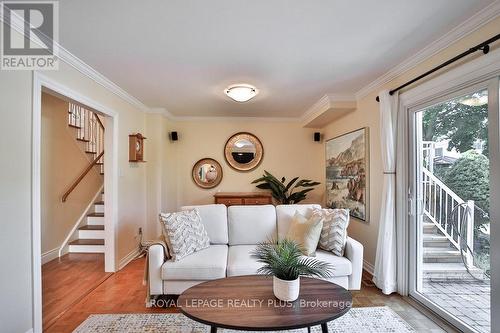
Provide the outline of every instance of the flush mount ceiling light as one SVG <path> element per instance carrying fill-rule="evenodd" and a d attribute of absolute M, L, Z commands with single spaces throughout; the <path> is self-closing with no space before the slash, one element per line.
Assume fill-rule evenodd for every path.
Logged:
<path fill-rule="evenodd" d="M 225 90 L 225 94 L 229 97 L 235 101 L 240 102 L 247 102 L 258 94 L 258 90 L 253 86 L 246 84 L 239 84 L 237 85 L 233 85 L 229 87 Z"/>

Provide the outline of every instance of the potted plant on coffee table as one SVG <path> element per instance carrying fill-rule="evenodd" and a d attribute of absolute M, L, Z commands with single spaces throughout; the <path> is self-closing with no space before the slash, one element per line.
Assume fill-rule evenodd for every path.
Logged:
<path fill-rule="evenodd" d="M 258 274 L 273 275 L 273 291 L 275 296 L 282 301 L 293 301 L 298 298 L 300 289 L 300 276 L 318 277 L 325 278 L 331 277 L 331 270 L 333 267 L 328 263 L 317 260 L 313 258 L 304 256 L 299 245 L 295 241 L 288 239 L 274 241 L 272 240 L 259 244 L 252 254 L 259 262 L 265 264 L 257 270 Z"/>

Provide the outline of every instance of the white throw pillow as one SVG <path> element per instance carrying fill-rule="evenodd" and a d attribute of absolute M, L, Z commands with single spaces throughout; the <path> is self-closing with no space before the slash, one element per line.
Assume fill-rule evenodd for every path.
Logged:
<path fill-rule="evenodd" d="M 338 256 L 343 256 L 346 242 L 347 240 L 347 228 L 349 224 L 349 209 L 315 209 L 312 216 L 324 217 L 323 225 L 319 242 L 319 247 L 324 250 L 329 251 Z"/>
<path fill-rule="evenodd" d="M 210 247 L 210 241 L 206 231 L 202 223 L 198 210 L 193 210 L 171 213 L 161 213 L 160 218 L 163 228 L 164 236 L 168 247 L 169 253 L 173 261 L 177 261 L 188 255 L 206 248 Z"/>
<path fill-rule="evenodd" d="M 303 254 L 307 256 L 315 256 L 323 224 L 323 217 L 318 215 L 312 216 L 308 219 L 297 211 L 296 211 L 289 228 L 286 238 L 293 240 L 301 246 Z"/>

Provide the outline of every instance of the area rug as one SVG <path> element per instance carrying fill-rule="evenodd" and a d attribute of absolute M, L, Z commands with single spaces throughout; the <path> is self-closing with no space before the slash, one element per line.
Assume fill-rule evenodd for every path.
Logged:
<path fill-rule="evenodd" d="M 209 332 L 210 328 L 203 324 L 198 323 L 188 318 L 181 314 L 97 314 L 90 316 L 78 327 L 72 332 L 79 333 L 109 333 L 113 332 L 128 333 L 139 333 L 166 332 L 170 333 L 179 332 Z M 366 333 L 370 332 L 383 333 L 387 333 L 391 332 L 398 333 L 415 332 L 414 329 L 389 307 L 375 307 L 353 308 L 345 315 L 327 324 L 330 332 L 335 333 L 347 332 L 352 333 Z M 320 325 L 311 328 L 311 333 L 321 333 Z M 307 329 L 285 331 L 292 333 L 306 333 Z M 219 329 L 218 332 L 233 333 L 238 331 Z"/>

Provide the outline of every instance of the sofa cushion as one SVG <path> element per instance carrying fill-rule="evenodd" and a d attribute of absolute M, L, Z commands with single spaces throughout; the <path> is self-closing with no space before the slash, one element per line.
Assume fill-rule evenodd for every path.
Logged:
<path fill-rule="evenodd" d="M 332 270 L 332 274 L 334 277 L 351 275 L 352 271 L 352 266 L 350 261 L 345 257 L 341 257 L 336 255 L 331 252 L 319 249 L 316 252 L 316 257 L 315 259 L 329 263 L 333 266 Z"/>
<path fill-rule="evenodd" d="M 164 237 L 168 247 L 169 254 L 172 258 L 173 262 L 179 260 L 188 255 L 206 248 L 210 245 L 209 238 L 203 224 L 199 221 L 201 220 L 198 210 L 193 210 L 171 213 L 160 213 L 160 220 L 163 224 Z"/>
<path fill-rule="evenodd" d="M 313 211 L 313 216 L 323 217 L 324 220 L 319 242 L 319 247 L 324 250 L 330 251 L 338 256 L 343 256 L 346 242 L 347 240 L 347 228 L 349 224 L 349 210 L 345 209 L 319 209 Z"/>
<path fill-rule="evenodd" d="M 257 270 L 264 264 L 257 262 L 257 258 L 255 258 L 250 255 L 252 251 L 256 249 L 256 245 L 237 245 L 233 246 L 229 246 L 228 254 L 227 267 L 227 276 L 231 276 L 248 275 L 257 274 Z"/>
<path fill-rule="evenodd" d="M 271 238 L 276 238 L 276 214 L 275 207 L 271 205 L 260 205 L 256 206 L 232 206 L 228 207 L 229 245 L 255 245 L 261 242 L 264 242 Z"/>
<path fill-rule="evenodd" d="M 313 209 L 320 209 L 322 206 L 315 204 L 295 204 L 293 205 L 280 205 L 276 206 L 277 226 L 278 239 L 281 240 L 286 237 L 288 231 L 296 211 L 307 218 L 309 218 L 312 214 Z"/>
<path fill-rule="evenodd" d="M 208 280 L 223 278 L 226 276 L 226 267 L 228 251 L 227 245 L 212 245 L 207 248 L 185 257 L 179 261 L 166 261 L 162 266 L 161 278 L 164 280 Z"/>
<path fill-rule="evenodd" d="M 190 210 L 196 208 L 199 212 L 201 219 L 201 223 L 204 225 L 210 239 L 210 244 L 228 244 L 227 210 L 226 206 L 222 204 L 213 204 L 209 205 L 187 206 L 182 207 L 181 210 Z"/>
<path fill-rule="evenodd" d="M 297 211 L 293 218 L 286 236 L 287 238 L 296 242 L 301 248 L 302 253 L 307 256 L 315 256 L 316 249 L 319 241 L 323 225 L 323 216 L 316 214 L 314 214 L 308 219 Z"/>

